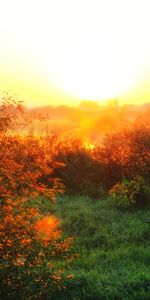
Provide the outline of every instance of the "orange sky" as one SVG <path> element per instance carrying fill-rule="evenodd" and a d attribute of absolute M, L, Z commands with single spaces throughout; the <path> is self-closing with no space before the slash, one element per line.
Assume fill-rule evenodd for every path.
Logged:
<path fill-rule="evenodd" d="M 150 101 L 150 23 L 149 12 L 150 4 L 149 0 L 30 0 L 6 0 L 1 2 L 0 13 L 0 91 L 5 90 L 12 90 L 22 97 L 27 105 L 36 105 L 59 104 L 77 105 L 82 99 L 95 100 L 102 103 L 108 99 L 114 98 L 118 98 L 121 103 L 142 103 Z"/>

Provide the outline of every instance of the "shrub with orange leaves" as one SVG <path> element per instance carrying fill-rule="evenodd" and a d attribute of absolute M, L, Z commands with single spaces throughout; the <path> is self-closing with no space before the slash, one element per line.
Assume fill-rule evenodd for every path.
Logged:
<path fill-rule="evenodd" d="M 1 212 L 2 221 L 0 227 L 0 246 L 1 258 L 0 275 L 1 299 L 43 299 L 47 299 L 48 295 L 53 293 L 60 289 L 64 289 L 64 281 L 71 275 L 69 269 L 70 263 L 74 260 L 75 254 L 73 254 L 71 248 L 72 242 L 72 238 L 63 238 L 59 229 L 59 221 L 57 218 L 48 216 L 46 217 L 41 216 L 38 210 L 33 208 L 25 208 L 22 206 L 19 207 L 17 201 L 12 207 L 12 202 L 1 207 Z"/>
<path fill-rule="evenodd" d="M 46 299 L 48 294 L 53 292 L 58 289 L 63 288 L 63 279 L 71 275 L 67 268 L 74 257 L 71 249 L 72 239 L 64 239 L 59 227 L 60 223 L 56 217 L 47 215 L 43 216 L 39 209 L 29 204 L 31 198 L 35 198 L 40 195 L 44 195 L 50 199 L 50 201 L 54 201 L 56 193 L 62 191 L 62 186 L 59 180 L 52 176 L 53 170 L 57 164 L 53 159 L 49 144 L 44 138 L 25 137 L 13 134 L 7 130 L 7 121 L 0 132 L 0 213 L 1 217 L 0 232 L 0 258 L 1 262 L 0 269 L 0 298 L 4 300 L 7 299 Z M 40 179 L 45 176 L 49 176 L 49 182 L 44 185 Z M 6 122 L 8 117 L 3 109 L 3 116 Z M 13 115 L 11 115 L 9 125 L 13 120 Z"/>
<path fill-rule="evenodd" d="M 103 141 L 103 143 L 94 148 L 92 154 L 96 161 L 100 166 L 102 170 L 102 175 L 100 179 L 102 183 L 108 190 L 120 181 L 121 183 L 124 177 L 130 180 L 135 178 L 137 176 L 141 176 L 150 183 L 150 129 L 143 125 L 137 127 L 133 124 L 132 128 L 123 129 L 119 131 L 112 133 L 106 135 Z"/>

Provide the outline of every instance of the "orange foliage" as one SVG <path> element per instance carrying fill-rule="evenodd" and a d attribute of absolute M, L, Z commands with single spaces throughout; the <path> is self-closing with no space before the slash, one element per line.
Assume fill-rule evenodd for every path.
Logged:
<path fill-rule="evenodd" d="M 42 216 L 40 210 L 29 205 L 31 199 L 43 194 L 53 202 L 57 192 L 62 192 L 62 185 L 58 179 L 53 177 L 53 170 L 59 165 L 53 160 L 53 155 L 50 149 L 51 141 L 45 138 L 35 138 L 27 136 L 15 135 L 7 131 L 6 125 L 0 133 L 0 212 L 2 221 L 0 225 L 0 247 L 2 263 L 1 265 L 2 277 L 1 282 L 2 288 L 2 295 L 9 299 L 9 293 L 14 292 L 14 285 L 17 294 L 19 289 L 28 288 L 23 278 L 29 277 L 33 284 L 39 283 L 41 289 L 48 287 L 50 285 L 58 285 L 60 287 L 64 271 L 62 267 L 56 267 L 58 260 L 64 260 L 63 266 L 69 264 L 68 259 L 72 257 L 70 250 L 72 239 L 63 240 L 61 236 L 61 232 L 59 228 L 60 221 L 54 216 Z M 47 278 L 39 273 L 41 269 L 34 273 L 34 269 L 43 265 L 44 260 L 45 272 L 48 273 Z M 46 176 L 50 179 L 47 183 L 42 183 L 42 179 Z M 52 257 L 56 257 L 56 261 L 52 262 Z M 8 116 L 4 112 L 4 116 L 7 120 Z M 40 289 L 39 299 L 42 292 Z M 58 276 L 60 279 L 58 283 Z"/>
<path fill-rule="evenodd" d="M 24 138 L 17 136 L 12 136 L 1 134 L 0 137 L 0 166 L 1 172 L 0 176 L 1 186 L 1 197 L 7 198 L 8 196 L 11 197 L 17 196 L 24 197 L 29 195 L 34 197 L 38 195 L 46 192 L 48 197 L 52 198 L 55 193 L 55 189 L 47 189 L 47 187 L 39 182 L 38 179 L 43 176 L 48 174 L 50 176 L 53 171 L 53 163 L 51 153 L 47 152 L 47 148 L 44 141 L 29 137 Z M 57 188 L 57 183 L 55 179 L 53 181 Z"/>

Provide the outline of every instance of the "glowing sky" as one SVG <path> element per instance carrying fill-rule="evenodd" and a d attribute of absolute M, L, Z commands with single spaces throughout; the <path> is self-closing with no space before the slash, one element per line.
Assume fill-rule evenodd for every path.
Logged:
<path fill-rule="evenodd" d="M 5 0 L 0 2 L 0 91 L 9 89 L 12 90 L 22 97 L 28 105 L 63 104 L 77 105 L 83 99 L 103 101 L 112 98 L 118 98 L 122 102 L 142 103 L 150 101 L 150 20 L 149 16 L 150 8 L 150 0 Z"/>

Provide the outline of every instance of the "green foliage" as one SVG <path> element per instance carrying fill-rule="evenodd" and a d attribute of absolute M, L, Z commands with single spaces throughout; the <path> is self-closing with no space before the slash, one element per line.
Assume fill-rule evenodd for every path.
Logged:
<path fill-rule="evenodd" d="M 150 296 L 150 272 L 149 268 L 150 260 L 150 249 L 149 234 L 150 222 L 149 211 L 144 209 L 122 211 L 117 209 L 111 199 L 103 201 L 92 202 L 89 197 L 64 197 L 57 200 L 55 213 L 62 219 L 62 226 L 64 231 L 69 235 L 74 236 L 78 250 L 80 254 L 79 259 L 75 263 L 71 270 L 74 276 L 70 281 L 66 283 L 66 290 L 56 293 L 53 300 L 76 300 L 97 300 L 102 299 L 106 300 L 110 299 L 117 300 L 123 299 L 130 300 L 149 300 Z"/>
<path fill-rule="evenodd" d="M 125 179 L 120 183 L 116 184 L 109 192 L 113 197 L 117 206 L 118 207 L 122 208 L 126 208 L 132 206 L 140 207 L 144 207 L 150 204 L 150 186 L 146 184 L 145 180 L 140 176 L 138 176 L 133 180 L 129 180 Z"/>
<path fill-rule="evenodd" d="M 63 146 L 61 145 L 59 152 L 56 157 L 56 161 L 57 160 L 64 163 L 63 167 L 59 168 L 54 171 L 54 176 L 62 179 L 65 187 L 65 193 L 68 195 L 76 195 L 74 194 L 88 196 L 94 199 L 98 199 L 104 196 L 105 192 L 105 188 L 102 184 L 102 179 L 103 175 L 101 165 L 97 161 L 93 159 L 90 153 L 85 149 L 84 149 L 82 145 L 74 145 L 75 141 L 71 141 L 71 146 L 70 144 L 71 149 L 63 149 Z"/>

